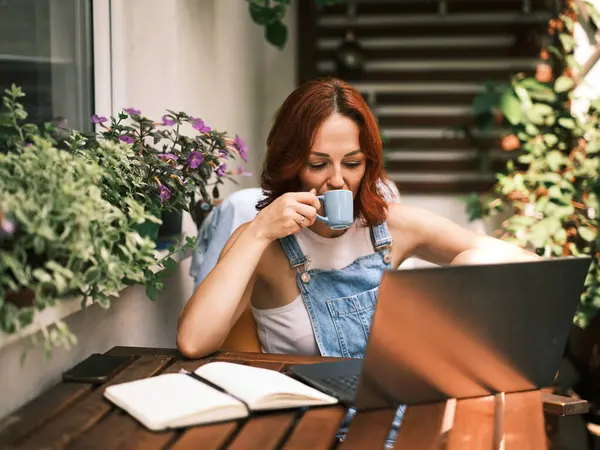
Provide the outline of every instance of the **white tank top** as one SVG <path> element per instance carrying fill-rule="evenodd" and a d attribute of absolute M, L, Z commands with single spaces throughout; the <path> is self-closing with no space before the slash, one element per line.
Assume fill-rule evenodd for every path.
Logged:
<path fill-rule="evenodd" d="M 303 300 L 300 295 L 290 303 L 280 307 L 269 309 L 258 309 L 252 306 L 250 307 L 257 324 L 258 334 L 263 352 L 272 353 L 319 355 L 318 347 L 314 336 L 310 319 Z M 310 260 L 309 268 L 327 270 L 344 268 L 360 257 L 374 253 L 369 228 L 361 226 L 356 221 L 343 235 L 333 238 L 326 238 L 319 235 L 307 228 L 302 229 L 295 236 L 302 251 Z"/>

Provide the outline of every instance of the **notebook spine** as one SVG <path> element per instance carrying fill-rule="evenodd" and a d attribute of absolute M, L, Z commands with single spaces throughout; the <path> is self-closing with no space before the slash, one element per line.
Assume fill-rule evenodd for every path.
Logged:
<path fill-rule="evenodd" d="M 213 383 L 207 379 L 201 376 L 194 372 L 186 371 L 182 370 L 182 372 L 198 381 L 203 383 L 211 387 L 232 397 L 244 404 L 249 413 L 251 412 L 251 408 L 245 401 L 238 397 L 232 394 L 221 387 Z"/>

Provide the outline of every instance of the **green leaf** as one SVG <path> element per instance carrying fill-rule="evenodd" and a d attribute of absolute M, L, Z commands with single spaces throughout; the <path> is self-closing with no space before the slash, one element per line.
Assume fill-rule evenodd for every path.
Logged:
<path fill-rule="evenodd" d="M 556 135 L 552 134 L 545 134 L 543 137 L 545 143 L 548 147 L 552 147 L 556 145 L 558 142 L 558 138 Z"/>
<path fill-rule="evenodd" d="M 554 90 L 559 93 L 567 92 L 575 86 L 575 83 L 573 79 L 567 76 L 563 75 L 562 75 L 556 79 L 554 86 Z"/>
<path fill-rule="evenodd" d="M 38 268 L 38 269 L 33 270 L 32 274 L 34 278 L 42 282 L 46 282 L 47 283 L 52 282 L 52 277 L 47 272 L 43 270 Z"/>
<path fill-rule="evenodd" d="M 562 117 L 558 119 L 558 124 L 563 127 L 567 129 L 573 129 L 577 126 L 573 118 Z"/>
<path fill-rule="evenodd" d="M 504 115 L 507 119 L 512 125 L 518 125 L 521 121 L 523 117 L 523 113 L 521 103 L 514 94 L 512 90 L 506 90 L 503 94 L 500 99 L 500 107 Z"/>
<path fill-rule="evenodd" d="M 486 91 L 477 95 L 472 102 L 472 106 L 473 114 L 478 115 L 486 113 L 490 113 L 496 105 L 497 101 L 497 96 L 492 92 Z"/>
<path fill-rule="evenodd" d="M 515 83 L 513 87 L 516 94 L 518 98 L 519 98 L 523 105 L 523 109 L 527 110 L 531 107 L 532 103 L 532 101 L 529 93 L 526 88 L 521 85 L 522 81 L 521 83 Z"/>
<path fill-rule="evenodd" d="M 137 283 L 136 281 L 126 277 L 122 279 L 123 284 L 127 286 L 131 286 L 136 284 Z"/>
<path fill-rule="evenodd" d="M 157 297 L 158 293 L 158 292 L 155 286 L 153 285 L 148 285 L 146 288 L 146 294 L 149 298 L 150 300 L 155 301 Z"/>
<path fill-rule="evenodd" d="M 93 284 L 99 280 L 101 276 L 101 272 L 100 268 L 96 267 L 90 267 L 84 274 L 84 283 L 89 284 Z"/>
<path fill-rule="evenodd" d="M 587 227 L 581 226 L 577 228 L 579 235 L 582 239 L 583 239 L 588 242 L 591 242 L 595 240 L 596 236 L 596 235 L 593 230 Z"/>
<path fill-rule="evenodd" d="M 510 225 L 519 229 L 528 227 L 532 225 L 536 222 L 536 218 L 531 216 L 521 215 L 516 215 L 512 217 L 509 220 Z"/>
<path fill-rule="evenodd" d="M 286 44 L 287 38 L 287 26 L 279 20 L 268 24 L 265 29 L 265 35 L 268 42 L 282 50 Z"/>
<path fill-rule="evenodd" d="M 531 136 L 537 136 L 540 132 L 539 128 L 534 125 L 530 123 L 527 123 L 525 126 L 525 130 L 528 135 Z"/>
<path fill-rule="evenodd" d="M 163 261 L 163 263 L 164 267 L 168 269 L 173 269 L 177 266 L 177 262 L 173 259 L 172 258 L 168 258 Z"/>
<path fill-rule="evenodd" d="M 565 52 L 569 53 L 574 50 L 573 49 L 575 44 L 575 41 L 573 37 L 566 33 L 559 33 L 559 38 Z"/>
<path fill-rule="evenodd" d="M 527 111 L 528 116 L 533 123 L 537 125 L 551 125 L 554 121 L 554 111 L 552 107 L 546 104 L 541 103 L 537 103 L 532 105 L 532 107 Z"/>
<path fill-rule="evenodd" d="M 260 25 L 267 25 L 271 23 L 275 19 L 275 15 L 271 8 L 264 6 L 258 5 L 250 2 L 249 7 L 251 17 L 254 22 Z"/>
<path fill-rule="evenodd" d="M 554 241 L 562 245 L 566 243 L 567 237 L 567 233 L 565 229 L 563 228 L 559 228 L 554 235 Z"/>

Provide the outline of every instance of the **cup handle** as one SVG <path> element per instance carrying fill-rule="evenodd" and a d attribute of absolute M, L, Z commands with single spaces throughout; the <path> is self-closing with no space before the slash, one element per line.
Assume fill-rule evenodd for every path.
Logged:
<path fill-rule="evenodd" d="M 316 216 L 317 220 L 318 220 L 328 225 L 329 223 L 329 219 L 326 217 L 325 217 L 318 214 Z M 324 207 L 324 196 L 322 195 L 320 195 L 316 197 L 321 203 Z"/>

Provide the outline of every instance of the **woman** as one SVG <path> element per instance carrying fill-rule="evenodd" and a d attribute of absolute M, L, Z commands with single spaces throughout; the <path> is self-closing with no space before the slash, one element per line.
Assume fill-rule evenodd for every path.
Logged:
<path fill-rule="evenodd" d="M 227 242 L 217 264 L 198 287 L 182 312 L 178 329 L 177 346 L 189 358 L 201 357 L 218 349 L 243 311 L 250 303 L 264 351 L 362 358 L 379 285 L 384 270 L 395 269 L 410 255 L 438 264 L 530 259 L 538 257 L 510 244 L 471 232 L 436 214 L 414 207 L 385 201 L 380 186 L 385 177 L 382 165 L 382 145 L 376 120 L 358 91 L 345 82 L 334 79 L 322 79 L 309 82 L 299 87 L 286 99 L 278 113 L 267 141 L 267 153 L 262 178 L 262 186 L 267 195 L 257 206 L 260 211 L 255 218 L 239 227 Z M 348 230 L 334 231 L 315 218 L 322 208 L 316 196 L 335 189 L 351 190 L 354 197 L 355 222 Z"/>

